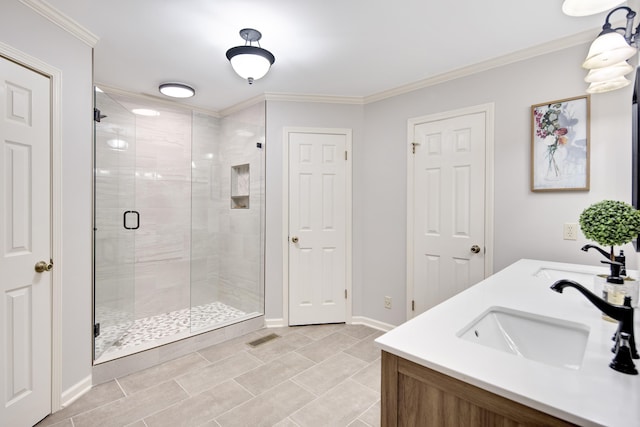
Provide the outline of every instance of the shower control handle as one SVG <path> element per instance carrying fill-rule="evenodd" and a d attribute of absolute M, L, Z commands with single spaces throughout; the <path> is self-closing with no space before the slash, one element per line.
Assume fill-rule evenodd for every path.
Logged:
<path fill-rule="evenodd" d="M 291 239 L 292 243 L 298 243 L 299 239 L 297 236 L 293 236 Z"/>

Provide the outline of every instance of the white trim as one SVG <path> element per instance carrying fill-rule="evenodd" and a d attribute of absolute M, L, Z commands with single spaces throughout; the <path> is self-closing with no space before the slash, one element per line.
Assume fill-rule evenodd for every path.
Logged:
<path fill-rule="evenodd" d="M 277 93 L 265 93 L 266 100 L 271 101 L 297 102 L 312 103 L 348 104 L 351 105 L 364 105 L 364 97 L 356 96 L 341 96 L 329 95 L 307 94 Z"/>
<path fill-rule="evenodd" d="M 155 104 L 164 105 L 169 107 L 182 109 L 202 113 L 213 117 L 220 118 L 222 117 L 220 113 L 215 111 L 197 107 L 185 103 L 147 94 L 134 93 L 98 82 L 94 82 L 94 85 L 108 94 L 121 96 L 138 99 L 155 103 Z M 248 106 L 243 103 L 243 105 Z"/>
<path fill-rule="evenodd" d="M 446 82 L 493 69 L 542 55 L 547 54 L 590 42 L 596 38 L 601 29 L 594 29 L 585 31 L 566 37 L 541 44 L 464 67 L 445 72 L 441 74 L 395 88 L 364 97 L 364 104 L 368 104 Z"/>
<path fill-rule="evenodd" d="M 51 255 L 55 265 L 52 271 L 51 332 L 51 411 L 56 412 L 61 406 L 62 359 L 61 352 L 62 334 L 61 295 L 62 273 L 63 269 L 62 254 L 62 224 L 61 145 L 61 71 L 38 59 L 0 42 L 0 54 L 26 67 L 50 78 L 51 98 L 51 197 L 52 208 L 51 236 L 52 240 Z"/>
<path fill-rule="evenodd" d="M 92 388 L 92 376 L 90 375 L 63 392 L 61 397 L 62 409 L 67 407 L 87 392 Z"/>
<path fill-rule="evenodd" d="M 266 100 L 265 94 L 261 94 L 248 99 L 221 110 L 216 114 L 221 117 L 225 117 L 234 113 L 239 112 L 256 104 L 262 102 Z"/>
<path fill-rule="evenodd" d="M 285 318 L 278 318 L 276 319 L 265 319 L 265 327 L 268 328 L 273 328 L 284 327 L 288 326 L 284 319 Z"/>
<path fill-rule="evenodd" d="M 91 47 L 95 47 L 100 37 L 98 37 L 76 21 L 64 14 L 44 0 L 18 0 L 22 3 L 75 37 Z"/>
<path fill-rule="evenodd" d="M 362 325 L 366 326 L 385 332 L 387 332 L 395 328 L 396 326 L 366 317 L 362 316 L 353 316 L 351 324 L 358 325 Z"/>
<path fill-rule="evenodd" d="M 345 320 L 347 324 L 351 322 L 353 301 L 352 290 L 352 225 L 353 221 L 352 214 L 352 164 L 353 160 L 352 139 L 352 130 L 344 128 L 319 128 L 297 127 L 284 127 L 282 148 L 283 154 L 282 196 L 283 202 L 282 206 L 283 254 L 283 286 L 282 291 L 283 303 L 282 307 L 284 326 L 289 326 L 289 197 L 289 134 L 294 133 L 337 134 L 346 136 L 346 145 L 347 157 L 345 171 L 345 229 L 346 237 L 345 244 L 346 270 L 345 287 L 347 292 Z"/>
<path fill-rule="evenodd" d="M 588 30 L 569 36 L 537 45 L 467 66 L 452 70 L 424 79 L 384 91 L 365 96 L 336 96 L 330 95 L 308 94 L 277 93 L 273 92 L 264 94 L 234 105 L 226 109 L 221 110 L 220 114 L 224 116 L 241 109 L 256 102 L 256 99 L 272 101 L 293 102 L 310 102 L 340 104 L 365 105 L 440 84 L 525 60 L 590 42 L 594 40 L 601 29 Z"/>
<path fill-rule="evenodd" d="M 407 123 L 407 231 L 406 239 L 407 243 L 406 251 L 407 255 L 406 272 L 407 277 L 406 298 L 406 320 L 413 318 L 412 303 L 414 292 L 413 271 L 414 267 L 413 260 L 413 241 L 414 187 L 413 183 L 414 169 L 414 156 L 410 148 L 413 141 L 414 127 L 419 124 L 446 119 L 459 116 L 480 113 L 485 114 L 485 216 L 485 243 L 484 264 L 485 278 L 493 274 L 494 236 L 494 134 L 494 114 L 495 107 L 494 103 L 483 104 L 409 119 Z"/>

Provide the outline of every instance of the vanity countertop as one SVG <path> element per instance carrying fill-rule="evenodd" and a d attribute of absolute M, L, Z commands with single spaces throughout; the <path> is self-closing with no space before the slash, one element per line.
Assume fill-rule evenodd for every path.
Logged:
<path fill-rule="evenodd" d="M 602 320 L 600 311 L 575 289 L 567 288 L 560 294 L 549 289 L 554 280 L 535 276 L 543 268 L 600 274 L 608 271 L 606 267 L 599 267 L 523 259 L 431 309 L 419 315 L 380 337 L 376 341 L 380 349 L 525 405 L 579 425 L 600 426 L 640 426 L 640 375 L 625 375 L 608 367 L 613 357 L 611 340 L 618 324 Z M 457 334 L 491 307 L 504 307 L 586 325 L 589 331 L 583 362 L 579 370 L 554 366 L 520 357 L 459 338 Z M 636 308 L 635 325 L 636 339 L 640 336 L 640 314 Z M 592 283 L 582 283 L 589 290 L 593 289 Z M 635 360 L 636 367 L 640 370 L 640 360 Z"/>

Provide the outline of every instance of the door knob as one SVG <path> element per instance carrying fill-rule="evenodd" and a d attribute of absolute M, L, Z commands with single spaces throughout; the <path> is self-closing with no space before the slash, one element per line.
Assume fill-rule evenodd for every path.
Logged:
<path fill-rule="evenodd" d="M 470 250 L 471 250 L 472 253 L 476 254 L 480 252 L 481 250 L 481 248 L 477 245 L 473 245 Z"/>
<path fill-rule="evenodd" d="M 293 236 L 291 239 L 292 243 L 298 243 L 299 240 L 297 236 Z"/>
<path fill-rule="evenodd" d="M 53 263 L 48 263 L 44 261 L 40 261 L 35 264 L 35 271 L 38 273 L 42 273 L 46 271 L 50 271 L 53 267 Z"/>

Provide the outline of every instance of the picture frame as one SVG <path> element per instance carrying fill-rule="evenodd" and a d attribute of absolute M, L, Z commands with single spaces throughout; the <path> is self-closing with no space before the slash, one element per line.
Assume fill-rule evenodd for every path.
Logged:
<path fill-rule="evenodd" d="M 537 104 L 531 106 L 531 188 L 531 192 L 568 191 L 589 191 L 590 185 L 590 95 L 586 95 Z"/>

